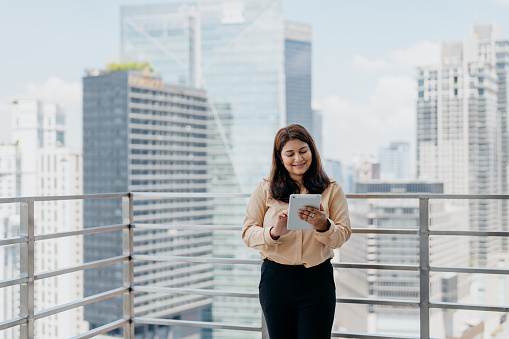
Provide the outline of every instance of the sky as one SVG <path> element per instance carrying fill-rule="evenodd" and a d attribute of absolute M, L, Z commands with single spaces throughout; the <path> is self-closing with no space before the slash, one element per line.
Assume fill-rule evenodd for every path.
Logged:
<path fill-rule="evenodd" d="M 322 111 L 324 127 L 324 147 L 322 157 L 340 160 L 345 164 L 351 163 L 354 156 L 362 154 L 377 154 L 378 150 L 394 141 L 410 141 L 413 159 L 415 155 L 415 105 L 417 93 L 416 66 L 436 63 L 439 59 L 439 41 L 460 41 L 470 34 L 471 25 L 496 21 L 504 28 L 505 38 L 509 40 L 509 0 L 433 0 L 419 1 L 397 0 L 312 0 L 286 0 L 284 11 L 286 20 L 311 24 L 313 32 L 313 106 Z M 10 113 L 12 100 L 23 98 L 31 98 L 59 104 L 67 114 L 68 134 L 67 144 L 76 149 L 81 146 L 81 115 L 82 79 L 86 69 L 102 68 L 110 62 L 117 60 L 120 49 L 120 6 L 148 3 L 142 0 L 26 0 L 14 1 L 0 0 L 0 111 L 0 143 L 10 143 Z M 179 2 L 174 0 L 160 1 L 149 3 Z"/>

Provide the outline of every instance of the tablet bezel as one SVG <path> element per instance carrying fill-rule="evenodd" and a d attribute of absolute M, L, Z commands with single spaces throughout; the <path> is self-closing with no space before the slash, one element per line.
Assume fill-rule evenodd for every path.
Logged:
<path fill-rule="evenodd" d="M 287 230 L 314 230 L 314 228 L 307 222 L 299 218 L 298 213 L 299 209 L 305 206 L 311 206 L 319 209 L 321 201 L 321 194 L 291 194 L 289 200 L 289 204 L 287 226 Z"/>

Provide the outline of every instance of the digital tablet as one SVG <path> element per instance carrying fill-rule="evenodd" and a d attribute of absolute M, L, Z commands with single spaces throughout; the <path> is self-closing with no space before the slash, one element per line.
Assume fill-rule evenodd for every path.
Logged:
<path fill-rule="evenodd" d="M 299 209 L 305 206 L 311 206 L 319 209 L 321 200 L 321 194 L 291 194 L 289 200 L 289 207 L 287 225 L 287 230 L 311 230 L 315 229 L 306 221 L 300 219 L 298 213 Z"/>

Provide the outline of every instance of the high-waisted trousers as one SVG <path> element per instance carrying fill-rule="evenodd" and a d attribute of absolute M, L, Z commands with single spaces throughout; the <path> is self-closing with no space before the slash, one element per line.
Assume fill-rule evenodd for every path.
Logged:
<path fill-rule="evenodd" d="M 329 259 L 317 266 L 306 268 L 302 265 L 297 266 L 289 265 L 284 265 L 265 259 L 262 265 L 259 292 L 260 303 L 265 317 L 270 339 L 330 339 L 335 309 L 335 287 L 332 266 Z"/>

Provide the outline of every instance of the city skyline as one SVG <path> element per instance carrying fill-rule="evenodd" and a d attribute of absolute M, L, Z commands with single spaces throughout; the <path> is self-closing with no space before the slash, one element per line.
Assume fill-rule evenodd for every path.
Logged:
<path fill-rule="evenodd" d="M 322 110 L 324 129 L 324 156 L 349 163 L 356 152 L 370 152 L 374 154 L 380 146 L 386 146 L 393 141 L 409 141 L 413 164 L 415 157 L 415 130 L 416 66 L 434 62 L 438 57 L 438 46 L 440 39 L 447 42 L 460 40 L 474 23 L 498 21 L 508 33 L 509 25 L 503 18 L 509 13 L 509 1 L 491 1 L 483 3 L 472 1 L 428 2 L 424 4 L 413 4 L 391 1 L 380 4 L 370 1 L 357 4 L 343 3 L 310 3 L 300 0 L 286 0 L 285 5 L 285 19 L 311 25 L 313 40 L 313 104 Z M 107 63 L 117 60 L 120 50 L 118 41 L 120 6 L 141 3 L 133 0 L 115 0 L 104 4 L 95 1 L 71 4 L 54 2 L 58 7 L 31 2 L 28 6 L 0 3 L 0 39 L 6 46 L 12 46 L 2 54 L 9 68 L 3 71 L 5 80 L 0 83 L 0 143 L 10 143 L 10 103 L 17 98 L 34 98 L 61 105 L 68 117 L 70 135 L 69 146 L 77 148 L 81 146 L 81 95 L 81 79 L 86 68 L 105 67 Z M 95 25 L 87 25 L 91 17 Z"/>

